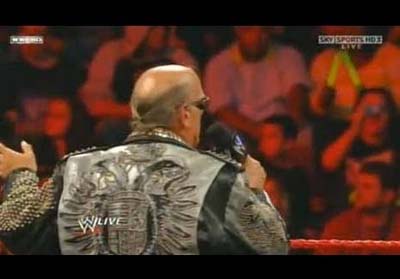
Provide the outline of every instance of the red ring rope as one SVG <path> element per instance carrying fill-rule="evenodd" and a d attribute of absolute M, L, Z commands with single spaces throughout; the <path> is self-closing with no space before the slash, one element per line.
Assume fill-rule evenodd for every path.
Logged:
<path fill-rule="evenodd" d="M 363 250 L 385 252 L 395 252 L 400 254 L 400 241 L 384 241 L 362 240 L 339 240 L 335 239 L 329 240 L 295 239 L 290 241 L 290 245 L 292 250 L 312 250 L 319 249 L 324 250 L 333 249 L 337 249 L 349 251 L 354 251 Z"/>

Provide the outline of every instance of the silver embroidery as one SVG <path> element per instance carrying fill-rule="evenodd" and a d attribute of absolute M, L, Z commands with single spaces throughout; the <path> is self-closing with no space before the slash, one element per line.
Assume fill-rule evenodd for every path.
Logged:
<path fill-rule="evenodd" d="M 121 218 L 121 224 L 117 226 L 110 226 L 108 229 L 108 234 L 109 248 L 113 253 L 129 255 L 149 254 L 154 247 L 154 243 L 157 233 L 157 227 L 154 219 L 155 215 L 154 209 L 154 205 L 147 195 L 136 191 L 130 191 L 126 192 L 120 192 L 111 198 L 109 209 L 109 216 L 114 217 Z M 148 229 L 150 230 L 149 234 L 151 238 L 148 238 Z"/>
<path fill-rule="evenodd" d="M 69 186 L 69 198 L 63 200 L 64 208 L 60 215 L 66 223 L 65 229 L 68 233 L 65 241 L 83 253 L 90 254 L 172 254 L 192 248 L 193 233 L 197 219 L 193 210 L 199 207 L 196 197 L 196 186 L 185 183 L 190 173 L 185 163 L 177 158 L 164 155 L 165 145 L 154 143 L 155 144 L 131 145 L 114 156 L 94 164 L 89 170 L 80 175 L 79 182 Z M 119 217 L 121 221 L 119 225 L 101 227 L 94 232 L 88 231 L 84 235 L 77 221 L 78 219 L 89 215 L 101 217 Z"/>
<path fill-rule="evenodd" d="M 281 218 L 273 207 L 267 204 L 256 201 L 250 200 L 243 206 L 240 213 L 239 222 L 242 231 L 251 243 L 254 248 L 260 253 L 277 254 L 285 254 L 287 251 L 287 243 L 285 227 Z"/>
<path fill-rule="evenodd" d="M 77 150 L 74 150 L 74 151 L 67 154 L 63 156 L 62 160 L 64 160 L 72 156 L 80 154 L 86 152 L 93 151 L 98 148 L 96 146 L 92 146 L 92 147 L 85 148 Z"/>

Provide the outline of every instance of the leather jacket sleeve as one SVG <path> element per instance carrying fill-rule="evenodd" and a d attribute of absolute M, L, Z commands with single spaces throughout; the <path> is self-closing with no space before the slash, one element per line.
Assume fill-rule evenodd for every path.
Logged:
<path fill-rule="evenodd" d="M 200 254 L 288 254 L 288 239 L 284 222 L 277 211 L 268 199 L 263 194 L 259 195 L 254 193 L 248 186 L 244 173 L 239 173 L 231 168 L 229 165 L 225 165 L 218 174 L 205 198 L 199 221 L 198 242 Z"/>

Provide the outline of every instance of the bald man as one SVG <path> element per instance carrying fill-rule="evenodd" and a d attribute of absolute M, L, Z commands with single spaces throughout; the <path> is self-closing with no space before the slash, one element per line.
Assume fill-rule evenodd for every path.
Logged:
<path fill-rule="evenodd" d="M 258 162 L 248 156 L 244 166 L 216 154 L 195 150 L 199 140 L 201 118 L 206 106 L 208 98 L 204 95 L 200 80 L 193 70 L 176 64 L 153 68 L 143 73 L 135 85 L 131 100 L 133 131 L 124 143 L 117 146 L 87 150 L 68 155 L 57 164 L 52 177 L 41 187 L 37 187 L 36 162 L 32 148 L 28 143 L 22 142 L 22 154 L 0 145 L 0 175 L 6 179 L 6 197 L 0 208 L 0 240 L 4 241 L 13 254 L 65 254 L 86 255 L 109 254 L 145 255 L 174 254 L 286 254 L 288 249 L 285 225 L 266 195 L 260 194 L 265 178 L 265 173 Z"/>

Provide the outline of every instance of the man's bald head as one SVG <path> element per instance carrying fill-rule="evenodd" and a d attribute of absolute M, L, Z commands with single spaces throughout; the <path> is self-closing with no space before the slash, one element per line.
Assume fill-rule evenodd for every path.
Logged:
<path fill-rule="evenodd" d="M 178 65 L 166 65 L 152 68 L 146 71 L 140 76 L 135 85 L 132 93 L 131 102 L 131 107 L 134 120 L 140 120 L 140 125 L 149 127 L 162 126 L 167 127 L 173 118 L 174 114 L 175 108 L 193 96 L 202 92 L 200 80 L 196 73 L 190 68 Z"/>
<path fill-rule="evenodd" d="M 167 94 L 176 95 L 176 89 L 183 89 L 186 87 L 191 86 L 199 80 L 195 72 L 190 68 L 178 65 L 167 65 L 165 66 L 160 66 L 152 68 L 146 71 L 140 76 L 135 85 L 132 96 L 131 103 L 133 105 L 139 105 L 143 102 L 148 103 L 156 100 Z"/>

